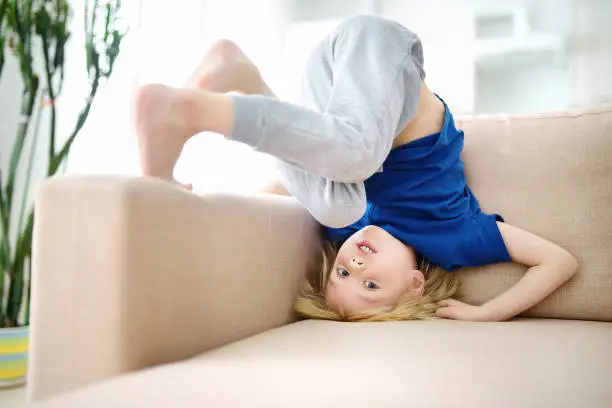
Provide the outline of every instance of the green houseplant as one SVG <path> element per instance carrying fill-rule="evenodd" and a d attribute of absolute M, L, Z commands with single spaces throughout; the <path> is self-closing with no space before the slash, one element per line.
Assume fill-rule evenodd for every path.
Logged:
<path fill-rule="evenodd" d="M 34 218 L 33 207 L 29 193 L 34 161 L 45 160 L 45 176 L 52 176 L 58 172 L 67 159 L 72 145 L 86 121 L 102 81 L 110 77 L 125 33 L 117 28 L 121 6 L 120 0 L 86 0 L 84 9 L 85 53 L 85 66 L 88 76 L 85 98 L 72 131 L 67 135 L 57 135 L 58 108 L 55 103 L 62 91 L 66 58 L 66 46 L 70 37 L 70 23 L 73 10 L 68 0 L 0 0 L 0 81 L 6 58 L 17 58 L 22 87 L 19 122 L 10 152 L 0 152 L 0 163 L 6 172 L 0 174 L 0 384 L 20 381 L 25 373 L 27 350 L 27 329 L 29 322 L 29 308 L 30 278 Z M 35 145 L 45 142 L 48 147 L 46 157 L 35 157 Z M 49 124 L 45 126 L 46 140 L 39 137 L 42 114 L 45 109 Z"/>

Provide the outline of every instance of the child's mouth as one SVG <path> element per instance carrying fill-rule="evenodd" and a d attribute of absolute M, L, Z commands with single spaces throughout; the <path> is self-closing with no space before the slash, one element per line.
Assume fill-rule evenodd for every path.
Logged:
<path fill-rule="evenodd" d="M 377 251 L 369 242 L 365 241 L 361 241 L 356 244 L 359 250 L 364 253 L 369 254 L 377 253 Z"/>

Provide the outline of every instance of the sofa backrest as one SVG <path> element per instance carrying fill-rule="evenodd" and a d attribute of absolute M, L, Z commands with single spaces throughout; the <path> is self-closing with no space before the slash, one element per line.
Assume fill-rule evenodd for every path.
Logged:
<path fill-rule="evenodd" d="M 489 116 L 457 117 L 457 125 L 465 131 L 465 147 L 463 155 L 468 182 L 485 212 L 500 213 L 508 223 L 535 233 L 564 247 L 576 256 L 581 266 L 578 275 L 540 304 L 524 314 L 535 317 L 563 318 L 612 321 L 612 103 L 586 109 L 526 116 Z M 525 268 L 510 264 L 501 264 L 466 270 L 459 271 L 463 286 L 465 301 L 477 303 L 484 302 L 510 287 L 522 276 Z"/>

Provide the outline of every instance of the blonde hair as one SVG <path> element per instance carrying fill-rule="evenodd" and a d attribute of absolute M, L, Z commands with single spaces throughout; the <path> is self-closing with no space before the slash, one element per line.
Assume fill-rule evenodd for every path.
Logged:
<path fill-rule="evenodd" d="M 329 306 L 324 296 L 325 287 L 330 276 L 339 247 L 328 242 L 324 242 L 321 249 L 321 266 L 315 275 L 306 278 L 299 296 L 295 303 L 294 308 L 299 315 L 306 318 L 326 320 L 364 322 L 398 321 L 405 320 L 423 320 L 434 319 L 439 301 L 452 297 L 457 291 L 459 285 L 455 275 L 435 266 L 422 256 L 417 253 L 417 269 L 423 273 L 425 278 L 425 285 L 423 295 L 417 298 L 407 295 L 401 298 L 392 310 L 369 310 L 349 315 L 344 315 Z"/>

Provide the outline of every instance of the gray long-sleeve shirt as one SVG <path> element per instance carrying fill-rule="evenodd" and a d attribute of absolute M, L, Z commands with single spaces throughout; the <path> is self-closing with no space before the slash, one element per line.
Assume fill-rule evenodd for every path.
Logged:
<path fill-rule="evenodd" d="M 235 117 L 232 138 L 278 158 L 283 186 L 302 203 L 321 224 L 336 228 L 347 226 L 360 219 L 365 212 L 367 200 L 363 181 L 379 170 L 390 151 L 395 138 L 415 115 L 424 74 L 422 45 L 417 36 L 396 22 L 373 16 L 358 16 L 344 22 L 316 47 L 308 62 L 301 94 L 297 105 L 262 96 L 250 95 L 233 95 Z"/>

